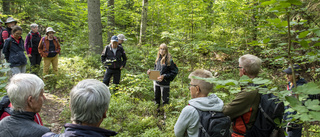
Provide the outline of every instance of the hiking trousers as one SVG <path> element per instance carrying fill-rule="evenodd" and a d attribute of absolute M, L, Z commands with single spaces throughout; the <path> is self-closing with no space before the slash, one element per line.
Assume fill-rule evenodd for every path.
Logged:
<path fill-rule="evenodd" d="M 49 69 L 51 63 L 52 65 L 52 69 L 53 67 L 54 73 L 58 74 L 57 73 L 58 69 L 58 55 L 59 57 L 58 53 L 55 57 L 44 57 L 43 59 L 44 63 L 43 68 L 43 75 L 45 75 L 49 73 Z"/>
<path fill-rule="evenodd" d="M 157 105 L 160 105 L 160 102 L 162 98 L 162 102 L 163 106 L 165 104 L 169 104 L 169 96 L 170 88 L 171 87 L 167 86 L 160 85 L 154 82 L 154 87 L 155 99 L 155 103 L 156 101 Z"/>
<path fill-rule="evenodd" d="M 40 65 L 42 58 L 40 54 L 31 54 L 31 58 L 30 56 L 29 59 L 31 66 L 31 73 L 35 74 L 39 71 L 40 67 Z"/>
<path fill-rule="evenodd" d="M 115 84 L 119 84 L 120 80 L 121 72 L 120 68 L 116 69 L 113 69 L 107 68 L 104 76 L 103 83 L 104 83 L 108 86 L 109 86 L 110 80 L 113 75 L 113 83 Z"/>

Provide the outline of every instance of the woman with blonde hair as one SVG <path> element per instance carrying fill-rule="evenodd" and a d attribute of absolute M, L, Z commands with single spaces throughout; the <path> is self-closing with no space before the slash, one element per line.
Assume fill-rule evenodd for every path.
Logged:
<path fill-rule="evenodd" d="M 157 81 L 154 81 L 154 85 L 155 101 L 158 106 L 158 113 L 160 110 L 160 106 L 161 94 L 162 96 L 162 104 L 168 104 L 169 102 L 170 82 L 175 78 L 178 73 L 178 69 L 175 63 L 173 62 L 171 54 L 169 53 L 167 45 L 163 43 L 159 47 L 156 60 L 155 59 L 154 70 L 160 71 L 160 75 L 157 79 Z M 148 76 L 150 73 L 150 68 L 147 72 Z M 166 117 L 164 114 L 164 118 Z"/>

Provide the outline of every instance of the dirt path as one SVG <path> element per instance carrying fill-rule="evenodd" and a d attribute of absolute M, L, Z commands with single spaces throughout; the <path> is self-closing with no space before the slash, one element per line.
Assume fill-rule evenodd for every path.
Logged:
<path fill-rule="evenodd" d="M 60 116 L 61 112 L 67 107 L 65 107 L 68 101 L 66 98 L 60 97 L 53 94 L 47 93 L 45 93 L 46 98 L 47 98 L 42 108 L 40 113 L 44 126 L 45 126 L 51 129 L 52 132 L 56 133 L 60 133 L 61 129 L 62 129 L 64 124 L 65 124 L 65 121 L 60 120 Z"/>

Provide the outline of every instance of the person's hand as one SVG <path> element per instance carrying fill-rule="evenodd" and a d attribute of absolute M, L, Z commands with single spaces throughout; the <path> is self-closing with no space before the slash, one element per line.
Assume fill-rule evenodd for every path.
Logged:
<path fill-rule="evenodd" d="M 162 75 L 157 78 L 160 83 L 164 78 L 164 75 Z"/>
<path fill-rule="evenodd" d="M 150 75 L 150 68 L 147 72 L 148 75 Z"/>
<path fill-rule="evenodd" d="M 31 54 L 27 54 L 28 57 L 32 57 L 32 55 Z"/>

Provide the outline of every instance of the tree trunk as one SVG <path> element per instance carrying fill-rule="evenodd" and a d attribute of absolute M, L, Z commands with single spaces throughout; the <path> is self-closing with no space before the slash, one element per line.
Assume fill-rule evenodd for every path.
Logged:
<path fill-rule="evenodd" d="M 8 15 L 11 13 L 10 10 L 10 0 L 2 0 L 2 4 L 3 14 Z"/>
<path fill-rule="evenodd" d="M 109 30 L 107 34 L 108 34 L 107 42 L 110 42 L 111 38 L 114 34 L 115 21 L 114 16 L 114 0 L 109 0 L 108 3 L 109 12 L 107 16 L 108 22 L 107 21 L 108 27 L 107 25 L 108 30 Z"/>
<path fill-rule="evenodd" d="M 146 39 L 146 35 L 147 21 L 147 14 L 148 4 L 148 0 L 141 0 L 143 1 L 142 6 L 143 7 L 142 12 L 141 22 L 140 33 L 139 45 L 143 45 L 145 43 Z"/>
<path fill-rule="evenodd" d="M 101 21 L 100 4 L 100 0 L 89 0 L 87 1 L 88 7 L 88 17 L 89 35 L 89 54 L 101 54 L 103 44 L 102 37 L 102 26 Z"/>

